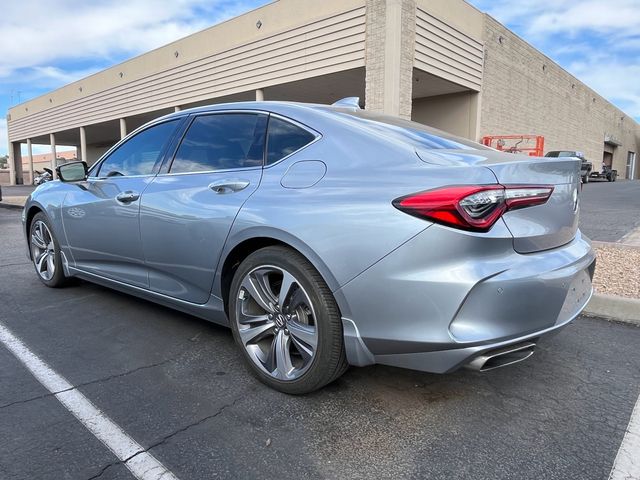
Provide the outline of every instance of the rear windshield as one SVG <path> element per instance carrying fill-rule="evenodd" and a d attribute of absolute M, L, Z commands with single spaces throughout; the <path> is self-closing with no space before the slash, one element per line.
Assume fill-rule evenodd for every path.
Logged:
<path fill-rule="evenodd" d="M 331 111 L 338 115 L 349 118 L 356 118 L 369 129 L 374 130 L 378 135 L 389 137 L 420 147 L 431 149 L 476 150 L 489 148 L 467 139 L 461 138 L 422 124 L 392 116 L 378 114 L 363 110 L 342 109 L 332 108 Z"/>
<path fill-rule="evenodd" d="M 572 151 L 551 151 L 553 152 L 549 152 L 545 155 L 548 157 L 574 157 L 583 158 L 583 156 L 582 152 Z"/>

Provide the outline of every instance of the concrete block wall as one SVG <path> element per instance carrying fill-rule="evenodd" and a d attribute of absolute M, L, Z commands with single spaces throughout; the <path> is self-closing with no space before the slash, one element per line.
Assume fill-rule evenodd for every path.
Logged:
<path fill-rule="evenodd" d="M 412 99 L 413 71 L 415 52 L 416 12 L 416 4 L 415 0 L 404 0 L 402 3 L 402 23 L 401 40 L 400 63 L 400 116 L 410 119 L 412 111 Z"/>
<path fill-rule="evenodd" d="M 382 0 L 367 0 L 366 5 L 366 24 L 365 57 L 366 72 L 365 77 L 365 108 L 368 110 L 382 112 L 384 104 L 384 86 L 385 64 L 384 48 L 386 31 L 385 26 L 386 1 Z"/>
<path fill-rule="evenodd" d="M 416 9 L 416 0 L 366 0 L 366 11 L 365 64 L 366 68 L 365 109 L 411 119 L 414 53 L 415 49 Z"/>
<path fill-rule="evenodd" d="M 600 168 L 603 156 L 605 136 L 612 136 L 623 144 L 614 150 L 613 166 L 622 178 L 625 174 L 628 151 L 635 151 L 640 158 L 640 128 L 635 121 L 526 42 L 491 17 L 485 14 L 485 29 L 484 33 L 485 53 L 481 108 L 480 135 L 519 134 L 536 134 L 545 136 L 545 151 L 565 149 L 583 151 L 588 159 L 592 160 L 595 168 Z M 636 165 L 636 176 L 640 175 L 640 167 Z"/>

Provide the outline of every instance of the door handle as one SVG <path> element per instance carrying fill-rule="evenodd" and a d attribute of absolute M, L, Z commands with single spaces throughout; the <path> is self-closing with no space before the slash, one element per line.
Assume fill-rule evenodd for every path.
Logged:
<path fill-rule="evenodd" d="M 242 190 L 249 186 L 250 182 L 246 180 L 238 179 L 226 179 L 218 181 L 209 184 L 209 188 L 218 194 L 224 194 L 237 192 Z"/>
<path fill-rule="evenodd" d="M 122 203 L 128 203 L 132 202 L 136 200 L 140 197 L 140 194 L 136 192 L 130 191 L 126 191 L 121 193 L 116 196 L 116 200 Z"/>

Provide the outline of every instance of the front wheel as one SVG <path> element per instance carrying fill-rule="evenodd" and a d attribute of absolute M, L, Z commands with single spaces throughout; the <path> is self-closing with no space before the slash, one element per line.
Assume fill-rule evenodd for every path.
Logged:
<path fill-rule="evenodd" d="M 315 268 L 299 253 L 286 247 L 274 246 L 261 249 L 248 256 L 237 269 L 231 285 L 229 301 L 230 322 L 234 336 L 251 370 L 262 382 L 282 392 L 292 394 L 304 394 L 318 389 L 338 378 L 348 367 L 344 350 L 341 316 L 331 291 Z"/>
<path fill-rule="evenodd" d="M 583 177 L 583 182 L 584 184 L 589 183 L 589 174 L 588 174 L 584 176 Z"/>
<path fill-rule="evenodd" d="M 48 219 L 44 213 L 41 212 L 35 215 L 30 226 L 29 237 L 29 244 L 31 256 L 37 274 L 39 278 L 46 286 L 53 287 L 58 287 L 63 286 L 66 282 L 66 278 L 63 271 L 61 255 L 59 244 L 54 235 Z"/>

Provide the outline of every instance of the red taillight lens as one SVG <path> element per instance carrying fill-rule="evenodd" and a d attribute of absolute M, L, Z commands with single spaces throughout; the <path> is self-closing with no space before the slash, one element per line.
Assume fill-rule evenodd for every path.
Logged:
<path fill-rule="evenodd" d="M 506 211 L 545 203 L 553 191 L 553 186 L 505 186 L 497 184 L 481 186 L 452 186 L 413 194 L 394 200 L 393 205 L 400 210 L 406 213 L 446 225 L 467 230 L 485 232 L 489 230 L 502 215 Z"/>

